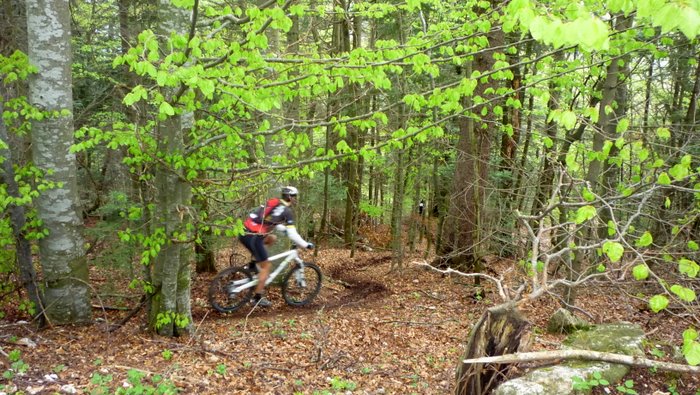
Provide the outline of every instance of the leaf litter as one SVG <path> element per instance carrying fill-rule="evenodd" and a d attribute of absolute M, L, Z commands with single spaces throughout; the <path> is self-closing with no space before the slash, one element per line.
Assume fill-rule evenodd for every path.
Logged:
<path fill-rule="evenodd" d="M 99 393 L 95 377 L 110 377 L 109 390 L 134 386 L 127 381 L 129 372 L 141 372 L 146 378 L 161 377 L 172 381 L 182 393 L 211 394 L 235 393 L 250 394 L 442 394 L 452 393 L 456 369 L 471 327 L 486 309 L 500 302 L 497 293 L 483 281 L 484 297 L 476 300 L 471 279 L 443 275 L 414 263 L 425 261 L 420 255 L 407 255 L 402 273 L 390 273 L 391 255 L 387 252 L 359 252 L 352 259 L 347 249 L 324 249 L 315 260 L 326 275 L 321 293 L 310 306 L 299 308 L 285 305 L 278 288 L 272 286 L 267 293 L 274 306 L 264 309 L 247 307 L 228 315 L 217 313 L 207 304 L 206 293 L 212 274 L 195 275 L 192 286 L 193 333 L 179 338 L 164 338 L 145 331 L 143 311 L 114 332 L 103 330 L 127 314 L 119 310 L 95 310 L 98 325 L 54 328 L 37 332 L 28 324 L 0 322 L 2 350 L 20 349 L 22 359 L 29 367 L 26 374 L 11 381 L 17 390 L 45 393 Z M 593 313 L 596 320 L 602 322 L 621 320 L 636 322 L 671 344 L 679 344 L 670 322 L 659 324 L 674 317 L 652 314 L 642 306 L 631 304 L 613 289 L 590 288 L 581 290 L 578 307 Z M 700 387 L 697 377 L 655 374 L 643 369 L 634 369 L 630 375 L 639 393 L 667 391 L 670 382 L 678 394 L 694 394 Z M 553 349 L 559 346 L 562 336 L 545 334 L 546 321 L 559 304 L 554 299 L 541 299 L 526 305 L 525 312 L 535 328 L 533 349 Z M 503 272 L 515 263 L 505 259 L 489 260 L 489 271 Z M 220 266 L 228 265 L 228 254 L 223 254 L 218 259 Z M 35 348 L 15 343 L 19 339 L 31 340 Z M 9 360 L 0 357 L 2 371 L 9 368 Z M 49 374 L 57 376 L 50 380 L 45 377 Z"/>

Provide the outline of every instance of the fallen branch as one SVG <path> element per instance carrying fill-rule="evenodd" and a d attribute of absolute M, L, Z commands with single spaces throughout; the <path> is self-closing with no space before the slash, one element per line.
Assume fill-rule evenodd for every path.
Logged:
<path fill-rule="evenodd" d="M 502 364 L 506 364 L 526 362 L 542 362 L 560 359 L 569 360 L 582 360 L 606 362 L 638 367 L 656 368 L 665 371 L 684 373 L 696 373 L 700 374 L 700 366 L 694 366 L 653 360 L 642 357 L 586 350 L 555 350 L 549 351 L 529 352 L 486 357 L 462 360 L 463 364 L 489 364 L 493 363 Z"/>
<path fill-rule="evenodd" d="M 504 302 L 507 302 L 511 300 L 511 296 L 507 293 L 507 289 L 504 285 L 503 278 L 499 279 L 487 274 L 481 273 L 467 273 L 457 270 L 453 269 L 449 267 L 445 269 L 441 269 L 433 266 L 426 261 L 413 261 L 412 264 L 432 270 L 444 274 L 442 275 L 456 274 L 463 277 L 480 277 L 489 280 L 494 283 L 497 289 L 499 295 Z"/>

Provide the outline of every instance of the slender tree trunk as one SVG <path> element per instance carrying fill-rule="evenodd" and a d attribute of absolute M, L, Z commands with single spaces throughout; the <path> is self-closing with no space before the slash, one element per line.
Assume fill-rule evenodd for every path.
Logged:
<path fill-rule="evenodd" d="M 216 266 L 216 256 L 214 248 L 214 243 L 215 237 L 210 228 L 206 230 L 198 229 L 198 239 L 195 243 L 194 249 L 196 262 L 195 265 L 197 273 L 214 273 L 217 271 Z M 206 197 L 197 197 L 196 202 L 199 210 L 202 212 L 209 213 L 209 205 Z"/>
<path fill-rule="evenodd" d="M 48 233 L 45 237 L 39 240 L 39 255 L 43 273 L 46 316 L 51 324 L 87 323 L 92 320 L 88 280 L 88 268 L 85 256 L 81 214 L 78 198 L 77 175 L 75 156 L 69 150 L 73 142 L 73 108 L 70 39 L 71 35 L 70 16 L 67 2 L 56 0 L 27 0 L 27 23 L 30 61 L 39 71 L 29 77 L 30 94 L 28 99 L 32 105 L 48 114 L 41 120 L 35 119 L 32 123 L 32 151 L 34 163 L 44 174 L 44 181 L 55 183 L 53 187 L 42 192 L 36 201 L 38 215 Z"/>
<path fill-rule="evenodd" d="M 513 106 L 504 111 L 503 119 L 503 126 L 510 126 L 511 133 L 503 133 L 501 137 L 500 160 L 500 170 L 511 173 L 509 177 L 504 177 L 501 187 L 508 194 L 506 197 L 508 201 L 507 206 L 511 207 L 515 197 L 511 190 L 513 184 L 515 172 L 515 158 L 517 146 L 520 136 L 521 122 L 521 115 L 519 107 Z M 520 88 L 522 81 L 522 75 L 520 66 L 512 66 L 513 76 L 510 85 L 513 93 L 509 96 L 514 100 L 520 102 L 522 95 Z M 510 64 L 517 64 L 519 61 L 519 54 L 509 54 L 508 59 Z M 514 37 L 512 41 L 516 41 Z"/>
<path fill-rule="evenodd" d="M 644 112 L 643 117 L 643 131 L 648 133 L 649 121 L 650 109 L 651 103 L 653 75 L 654 67 L 654 57 L 649 55 L 649 66 L 647 74 L 647 78 L 645 88 Z"/>
<path fill-rule="evenodd" d="M 548 120 L 545 127 L 545 135 L 553 142 L 551 147 L 544 146 L 543 167 L 540 175 L 536 193 L 531 212 L 536 215 L 547 205 L 550 198 L 554 176 L 557 157 L 555 154 L 557 151 L 557 136 L 558 130 L 557 123 L 552 120 Z M 547 104 L 548 112 L 552 112 L 559 107 L 561 92 L 554 82 L 550 82 L 549 87 L 550 97 Z M 557 51 L 554 57 L 554 64 L 563 61 L 563 52 Z"/>
<path fill-rule="evenodd" d="M 404 249 L 402 235 L 403 212 L 404 210 L 403 204 L 405 189 L 405 183 L 404 179 L 407 173 L 405 169 L 405 154 L 403 150 L 399 150 L 395 153 L 396 163 L 396 171 L 394 181 L 394 186 L 391 217 L 392 251 L 393 255 L 391 271 L 401 271 L 403 267 Z M 400 44 L 404 43 L 404 30 L 403 20 L 404 16 L 403 11 L 398 11 L 397 28 Z M 398 108 L 398 128 L 405 128 L 407 123 L 406 107 L 402 104 Z M 402 97 L 405 92 L 405 82 L 402 80 L 398 82 L 399 91 Z"/>
<path fill-rule="evenodd" d="M 624 79 L 624 71 L 617 59 L 613 59 L 608 66 L 605 78 L 602 87 L 602 94 L 599 109 L 598 121 L 594 128 L 594 134 L 592 148 L 592 152 L 600 152 L 603 148 L 605 141 L 614 139 L 614 135 L 618 121 L 624 115 L 626 108 L 620 108 L 616 115 L 613 109 L 613 102 L 622 99 L 623 94 L 621 84 Z M 586 179 L 596 192 L 604 197 L 613 192 L 610 188 L 609 181 L 606 180 L 604 169 L 609 169 L 608 164 L 596 157 L 590 162 Z M 596 226 L 590 230 L 590 237 L 597 237 L 603 239 L 607 238 L 607 221 L 613 214 L 606 208 L 600 212 L 600 223 L 604 226 Z M 584 270 L 584 254 L 576 254 L 569 272 L 569 279 L 577 279 Z M 615 29 L 623 31 L 630 26 L 631 18 L 619 15 L 616 19 Z M 564 301 L 571 306 L 575 303 L 576 295 L 576 289 L 572 287 L 567 289 Z"/>
<path fill-rule="evenodd" d="M 37 321 L 38 327 L 45 325 L 44 308 L 32 259 L 31 245 L 25 234 L 26 215 L 24 206 L 11 203 L 8 207 L 13 234 L 15 241 L 17 262 L 19 267 L 22 288 L 26 290 L 29 301 L 33 304 L 34 311 L 33 316 Z M 0 141 L 5 147 L 0 146 L 0 158 L 4 158 L 0 168 L 0 181 L 6 185 L 7 193 L 9 197 L 17 199 L 21 196 L 18 184 L 15 179 L 15 161 L 11 150 L 7 147 L 11 146 L 8 132 L 5 123 L 0 120 Z M 3 91 L 0 95 L 0 114 L 4 113 L 4 103 L 8 96 Z M 4 90 L 1 85 L 0 90 Z"/>
<path fill-rule="evenodd" d="M 390 271 L 401 271 L 403 267 L 404 250 L 402 236 L 403 208 L 404 182 L 405 170 L 403 169 L 404 165 L 404 154 L 402 150 L 397 150 L 395 154 L 396 162 L 396 172 L 394 180 L 393 203 L 392 202 L 391 223 L 392 247 L 393 257 Z"/>
<path fill-rule="evenodd" d="M 608 66 L 606 76 L 602 88 L 602 95 L 598 119 L 594 132 L 592 151 L 597 152 L 601 151 L 606 140 L 613 139 L 618 121 L 625 113 L 626 108 L 621 108 L 615 113 L 613 109 L 613 103 L 622 98 L 622 90 L 621 83 L 624 79 L 624 71 L 617 60 L 613 58 Z M 608 192 L 605 183 L 601 177 L 606 166 L 605 161 L 594 158 L 590 164 L 586 179 L 593 187 L 596 192 L 603 194 Z M 624 31 L 631 23 L 631 18 L 618 16 L 616 23 L 616 29 Z M 607 231 L 604 227 L 600 227 L 598 231 L 598 236 L 603 238 L 607 237 Z"/>
<path fill-rule="evenodd" d="M 518 199 L 515 205 L 519 211 L 523 211 L 526 203 L 528 194 L 527 192 L 528 188 L 523 186 L 523 179 L 527 169 L 526 168 L 530 154 L 530 147 L 532 132 L 532 123 L 534 104 L 534 95 L 530 94 L 528 101 L 528 112 L 523 145 L 520 161 L 515 179 L 515 190 L 518 194 Z"/>
<path fill-rule="evenodd" d="M 409 250 L 411 253 L 415 252 L 416 244 L 416 238 L 419 234 L 418 230 L 421 222 L 422 213 L 418 213 L 416 208 L 420 200 L 421 188 L 420 175 L 421 171 L 420 162 L 415 166 L 414 187 L 414 192 L 413 201 L 415 205 L 411 209 L 410 218 L 414 218 L 416 220 L 411 220 L 409 224 L 409 232 L 408 236 L 409 244 Z"/>

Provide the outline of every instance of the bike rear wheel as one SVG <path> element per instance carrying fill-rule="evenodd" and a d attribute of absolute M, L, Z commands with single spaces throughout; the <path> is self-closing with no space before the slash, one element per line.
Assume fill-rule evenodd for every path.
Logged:
<path fill-rule="evenodd" d="M 208 295 L 209 301 L 213 308 L 220 312 L 225 313 L 233 312 L 249 301 L 253 297 L 254 287 L 250 287 L 240 290 L 241 286 L 253 280 L 253 276 L 247 269 L 239 267 L 233 267 L 224 270 L 217 274 L 210 284 Z"/>
<path fill-rule="evenodd" d="M 285 278 L 282 285 L 282 294 L 286 303 L 293 306 L 303 306 L 309 304 L 318 294 L 322 285 L 322 277 L 321 269 L 316 265 L 312 263 L 304 263 L 304 268 L 297 266 L 291 269 Z"/>
<path fill-rule="evenodd" d="M 241 266 L 242 266 L 246 264 L 250 261 L 250 258 L 246 258 L 243 254 L 236 252 L 232 252 L 229 258 L 229 261 L 230 267 Z"/>

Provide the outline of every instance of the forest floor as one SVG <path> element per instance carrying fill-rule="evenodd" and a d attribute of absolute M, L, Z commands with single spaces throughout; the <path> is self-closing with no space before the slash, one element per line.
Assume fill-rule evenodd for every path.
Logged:
<path fill-rule="evenodd" d="M 6 373 L 13 350 L 18 350 L 26 372 L 11 379 L 0 378 L 0 393 L 11 393 L 15 390 L 30 394 L 74 393 L 104 394 L 116 392 L 135 394 L 141 390 L 168 387 L 157 378 L 169 379 L 184 394 L 449 394 L 453 390 L 456 368 L 470 330 L 485 309 L 500 302 L 487 284 L 485 297 L 475 300 L 472 280 L 456 276 L 446 276 L 418 265 L 425 261 L 418 255 L 406 257 L 402 274 L 390 274 L 391 256 L 386 252 L 359 252 L 351 259 L 349 250 L 322 248 L 314 261 L 322 268 L 326 277 L 320 294 L 309 307 L 296 308 L 285 305 L 277 288 L 270 289 L 269 296 L 274 305 L 266 309 L 245 309 L 226 315 L 215 312 L 207 302 L 206 291 L 213 274 L 195 275 L 192 293 L 193 331 L 190 336 L 168 339 L 145 331 L 143 311 L 114 332 L 106 329 L 126 315 L 126 310 L 95 309 L 96 325 L 80 327 L 58 327 L 36 332 L 30 323 L 13 322 L 9 316 L 0 322 L 0 371 Z M 668 314 L 651 314 L 642 303 L 631 303 L 613 288 L 591 288 L 581 290 L 578 305 L 598 322 L 629 321 L 639 323 L 650 335 L 650 346 L 663 348 L 666 361 L 672 356 L 671 347 L 680 344 L 680 329 L 687 324 Z M 628 377 L 638 394 L 664 393 L 693 395 L 700 390 L 700 378 L 687 375 L 653 373 L 647 369 L 633 369 Z M 534 326 L 533 349 L 555 349 L 563 337 L 545 334 L 546 321 L 558 305 L 555 300 L 543 299 L 525 307 L 524 313 Z M 502 258 L 489 261 L 489 272 L 502 273 L 515 264 Z M 622 393 L 610 386 L 597 388 L 595 393 Z M 95 282 L 106 281 L 105 274 L 93 271 L 91 275 Z M 222 269 L 228 263 L 228 251 L 223 251 L 219 259 Z M 111 300 L 105 295 L 102 301 L 106 306 Z"/>

